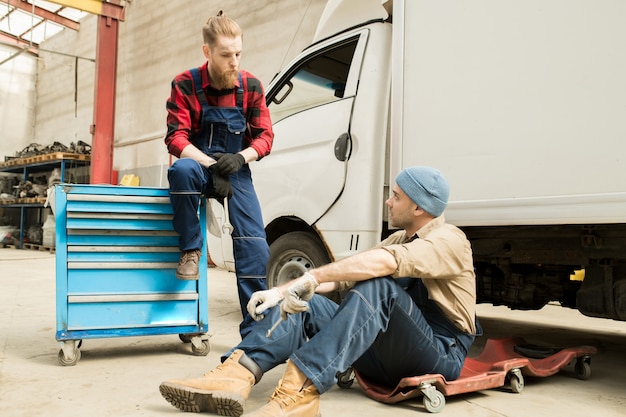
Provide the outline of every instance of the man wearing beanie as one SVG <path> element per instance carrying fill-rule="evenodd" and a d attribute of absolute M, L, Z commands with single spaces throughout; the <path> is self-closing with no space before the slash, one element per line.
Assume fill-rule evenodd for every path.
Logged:
<path fill-rule="evenodd" d="M 164 381 L 160 387 L 161 394 L 174 406 L 184 411 L 206 411 L 222 415 L 240 416 L 252 387 L 269 370 L 287 361 L 286 370 L 269 402 L 247 416 L 270 416 L 319 417 L 319 397 L 337 383 L 337 374 L 351 367 L 372 382 L 393 387 L 404 377 L 431 373 L 441 374 L 448 380 L 455 380 L 459 375 L 470 346 L 480 329 L 475 316 L 475 279 L 470 243 L 460 229 L 446 223 L 443 214 L 449 195 L 449 183 L 438 170 L 429 167 L 418 166 L 405 169 L 398 175 L 387 203 L 390 227 L 401 229 L 370 250 L 314 269 L 287 284 L 253 294 L 247 310 L 259 322 L 248 336 L 221 358 L 224 363 L 198 379 Z M 334 290 L 349 290 L 339 306 L 321 294 Z"/>

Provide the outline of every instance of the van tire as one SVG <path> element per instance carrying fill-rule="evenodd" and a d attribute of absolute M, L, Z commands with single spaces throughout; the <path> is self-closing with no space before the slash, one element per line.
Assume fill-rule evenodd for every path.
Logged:
<path fill-rule="evenodd" d="M 270 254 L 267 266 L 267 283 L 269 288 L 283 284 L 300 276 L 309 270 L 330 262 L 330 258 L 323 244 L 317 236 L 309 232 L 297 231 L 285 234 L 274 241 L 270 246 Z"/>

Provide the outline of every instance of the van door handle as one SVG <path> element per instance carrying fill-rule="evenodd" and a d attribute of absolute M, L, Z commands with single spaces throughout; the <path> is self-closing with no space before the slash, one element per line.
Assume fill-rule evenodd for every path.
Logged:
<path fill-rule="evenodd" d="M 351 152 L 351 144 L 352 142 L 350 134 L 347 132 L 340 135 L 335 144 L 334 150 L 336 158 L 340 161 L 345 161 L 350 158 Z"/>

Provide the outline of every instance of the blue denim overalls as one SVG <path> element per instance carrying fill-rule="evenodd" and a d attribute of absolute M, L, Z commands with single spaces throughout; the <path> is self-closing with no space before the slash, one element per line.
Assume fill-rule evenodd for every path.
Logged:
<path fill-rule="evenodd" d="M 249 166 L 246 164 L 237 172 L 229 176 L 234 194 L 228 201 L 229 216 L 234 229 L 232 233 L 234 258 L 240 306 L 244 319 L 240 326 L 240 331 L 242 338 L 250 331 L 254 321 L 247 312 L 246 305 L 251 295 L 256 291 L 267 289 L 266 280 L 266 265 L 269 258 L 269 249 L 266 239 L 261 210 L 253 185 Z M 174 213 L 173 221 L 174 229 L 180 234 L 179 247 L 181 251 L 202 248 L 202 236 L 197 215 L 200 196 L 203 194 L 208 197 L 215 196 L 211 171 L 190 158 L 183 158 L 176 161 L 168 170 L 168 178 L 170 185 L 170 198 Z M 239 73 L 239 87 L 236 92 L 236 107 L 214 107 L 208 105 L 205 93 L 202 88 L 200 72 L 197 67 L 191 70 L 196 95 L 202 107 L 200 132 L 189 140 L 204 153 L 210 155 L 217 153 L 236 153 L 244 148 L 244 134 L 246 127 L 246 120 L 243 107 L 243 80 Z"/>

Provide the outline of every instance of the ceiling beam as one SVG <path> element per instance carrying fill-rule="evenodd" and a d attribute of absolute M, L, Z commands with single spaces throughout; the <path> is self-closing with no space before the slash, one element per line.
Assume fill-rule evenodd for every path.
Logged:
<path fill-rule="evenodd" d="M 0 31 L 0 44 L 11 46 L 22 49 L 22 48 L 26 48 L 32 53 L 37 54 L 38 49 L 36 45 L 32 45 L 28 42 L 27 42 L 22 39 L 4 32 Z"/>
<path fill-rule="evenodd" d="M 47 0 L 50 2 L 64 6 L 69 7 L 93 14 L 112 18 L 120 21 L 124 21 L 124 7 L 127 0 Z"/>
<path fill-rule="evenodd" d="M 46 19 L 63 26 L 77 31 L 80 29 L 80 23 L 70 19 L 66 18 L 42 8 L 33 5 L 25 1 L 21 0 L 4 0 L 2 1 L 9 4 L 9 5 L 28 13 L 33 13 L 37 16 Z"/>
<path fill-rule="evenodd" d="M 102 0 L 47 0 L 53 3 L 58 4 L 66 7 L 70 7 L 76 9 L 93 14 L 98 15 L 102 14 Z"/>

